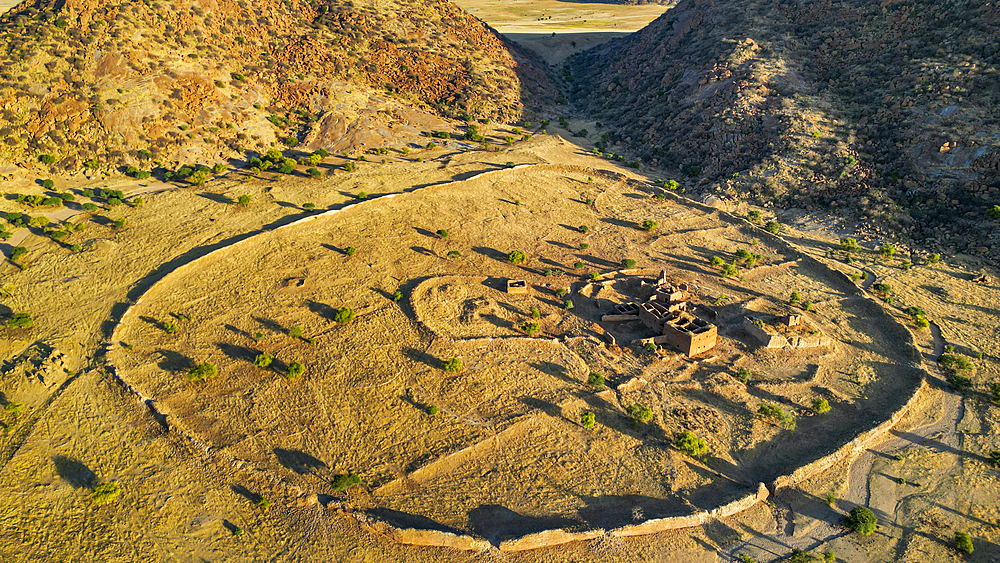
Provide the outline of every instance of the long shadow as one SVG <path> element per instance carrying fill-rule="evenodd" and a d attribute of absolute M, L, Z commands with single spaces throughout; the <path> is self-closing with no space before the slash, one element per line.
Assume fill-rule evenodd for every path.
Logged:
<path fill-rule="evenodd" d="M 558 517 L 537 517 L 523 515 L 500 505 L 486 504 L 470 510 L 468 516 L 471 531 L 486 539 L 495 545 L 506 539 L 551 529 L 580 526 L 581 521 Z"/>
<path fill-rule="evenodd" d="M 252 503 L 256 504 L 257 502 L 261 500 L 262 496 L 256 493 L 254 493 L 248 489 L 240 485 L 236 484 L 232 484 L 230 488 L 233 492 L 245 498 Z"/>
<path fill-rule="evenodd" d="M 421 350 L 413 348 L 404 348 L 402 351 L 403 355 L 408 359 L 416 363 L 421 363 L 435 369 L 440 369 L 444 366 L 442 361 Z"/>
<path fill-rule="evenodd" d="M 159 349 L 153 353 L 161 356 L 161 360 L 157 363 L 157 367 L 162 370 L 170 372 L 173 371 L 187 371 L 196 366 L 195 362 L 190 358 L 173 350 Z"/>
<path fill-rule="evenodd" d="M 386 508 L 375 508 L 364 511 L 366 514 L 391 525 L 401 529 L 405 529 L 409 528 L 434 530 L 459 535 L 464 534 L 461 530 L 442 524 L 427 517 Z"/>
<path fill-rule="evenodd" d="M 535 398 L 533 397 L 523 396 L 518 398 L 518 401 L 525 405 L 526 407 L 539 410 L 554 418 L 563 418 L 561 410 L 558 406 L 550 402 Z"/>
<path fill-rule="evenodd" d="M 508 260 L 507 254 L 492 248 L 477 246 L 471 248 L 472 251 L 488 258 L 504 262 Z"/>
<path fill-rule="evenodd" d="M 566 372 L 565 366 L 547 361 L 532 362 L 528 365 L 541 372 L 550 375 L 567 383 L 574 385 L 578 385 L 580 382 L 570 377 Z"/>
<path fill-rule="evenodd" d="M 547 240 L 545 242 L 551 245 L 568 250 L 578 250 L 577 246 L 570 245 L 562 242 L 556 241 Z"/>
<path fill-rule="evenodd" d="M 937 451 L 952 453 L 959 456 L 977 460 L 991 465 L 991 460 L 981 455 L 957 449 L 944 443 L 934 439 L 921 436 L 908 432 L 900 431 L 893 429 L 890 433 L 913 444 Z"/>
<path fill-rule="evenodd" d="M 261 353 L 261 351 L 252 349 L 245 347 L 223 342 L 219 342 L 215 344 L 222 352 L 232 359 L 239 361 L 253 362 L 257 356 Z"/>
<path fill-rule="evenodd" d="M 600 220 L 605 223 L 611 224 L 619 227 L 631 229 L 641 229 L 641 225 L 637 223 L 623 220 L 615 218 L 601 218 Z"/>
<path fill-rule="evenodd" d="M 592 255 L 578 254 L 574 254 L 579 260 L 589 262 L 596 265 L 611 269 L 617 269 L 622 267 L 620 263 L 612 262 Z"/>
<path fill-rule="evenodd" d="M 224 327 L 231 332 L 238 335 L 250 340 L 256 340 L 256 338 L 249 333 L 244 330 L 234 326 L 230 324 L 225 324 Z"/>
<path fill-rule="evenodd" d="M 338 310 L 329 305 L 312 300 L 308 300 L 306 304 L 309 311 L 331 321 L 335 319 L 337 314 Z"/>
<path fill-rule="evenodd" d="M 98 481 L 96 474 L 80 461 L 66 456 L 54 456 L 53 461 L 57 475 L 75 488 L 90 489 L 94 487 Z"/>
<path fill-rule="evenodd" d="M 694 512 L 693 508 L 677 495 L 671 495 L 667 498 L 658 498 L 633 494 L 618 495 L 583 496 L 579 499 L 586 505 L 577 511 L 581 519 L 591 526 L 597 528 L 611 529 L 649 519 L 688 515 Z"/>
<path fill-rule="evenodd" d="M 195 194 L 201 197 L 222 204 L 231 205 L 235 203 L 235 201 L 228 197 L 222 194 L 211 193 L 205 192 Z"/>
<path fill-rule="evenodd" d="M 266 318 L 260 317 L 253 317 L 254 320 L 259 323 L 265 328 L 272 331 L 283 334 L 287 333 L 288 331 L 285 327 L 274 321 Z"/>
<path fill-rule="evenodd" d="M 315 457 L 300 450 L 294 450 L 275 448 L 273 451 L 279 463 L 284 467 L 300 475 L 312 473 L 317 470 L 326 468 L 327 466 L 324 462 Z"/>

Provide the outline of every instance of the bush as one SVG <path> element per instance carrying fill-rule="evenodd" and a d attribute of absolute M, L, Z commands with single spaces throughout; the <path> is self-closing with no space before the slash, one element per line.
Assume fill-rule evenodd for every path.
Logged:
<path fill-rule="evenodd" d="M 303 329 L 299 326 L 293 325 L 288 330 L 288 335 L 293 338 L 298 338 L 302 337 L 303 333 Z"/>
<path fill-rule="evenodd" d="M 9 328 L 22 328 L 26 329 L 32 327 L 34 322 L 32 317 L 29 313 L 23 312 L 14 314 L 10 319 L 6 320 L 6 326 Z"/>
<path fill-rule="evenodd" d="M 512 250 L 507 254 L 508 261 L 512 264 L 520 264 L 526 261 L 526 257 L 525 253 L 519 250 Z"/>
<path fill-rule="evenodd" d="M 167 321 L 162 323 L 161 328 L 168 334 L 175 334 L 177 331 L 177 324 L 174 322 Z"/>
<path fill-rule="evenodd" d="M 861 249 L 855 238 L 840 238 L 840 245 L 842 250 L 849 253 L 857 252 Z"/>
<path fill-rule="evenodd" d="M 765 226 L 765 230 L 772 234 L 777 235 L 781 230 L 781 226 L 778 222 L 774 221 L 769 221 Z"/>
<path fill-rule="evenodd" d="M 285 378 L 289 380 L 293 380 L 301 376 L 304 372 L 304 367 L 301 363 L 297 362 L 291 362 L 287 367 Z"/>
<path fill-rule="evenodd" d="M 640 403 L 636 403 L 627 408 L 629 416 L 635 420 L 633 421 L 646 423 L 653 419 L 653 415 L 652 410 L 648 407 Z"/>
<path fill-rule="evenodd" d="M 742 382 L 747 382 L 752 375 L 752 371 L 748 368 L 744 367 L 736 368 L 735 377 Z"/>
<path fill-rule="evenodd" d="M 116 230 L 120 230 L 125 228 L 127 224 L 127 217 L 121 217 L 113 221 L 112 228 Z"/>
<path fill-rule="evenodd" d="M 591 372 L 588 377 L 588 384 L 592 387 L 597 390 L 602 390 L 605 386 L 605 380 L 602 374 L 595 372 Z"/>
<path fill-rule="evenodd" d="M 436 234 L 441 238 L 443 239 L 447 239 L 450 235 L 450 234 L 447 230 L 443 229 L 439 229 Z"/>
<path fill-rule="evenodd" d="M 356 248 L 352 246 L 349 246 L 344 249 L 345 256 L 346 255 L 350 257 L 356 254 Z"/>
<path fill-rule="evenodd" d="M 454 250 L 452 250 L 447 253 L 446 257 L 450 259 L 456 259 L 461 257 L 462 255 L 460 251 Z"/>
<path fill-rule="evenodd" d="M 27 253 L 27 247 L 18 246 L 11 249 L 10 257 L 9 257 L 12 262 L 16 262 Z"/>
<path fill-rule="evenodd" d="M 273 361 L 274 357 L 273 355 L 266 353 L 261 353 L 256 356 L 253 362 L 255 366 L 265 368 L 270 366 Z"/>
<path fill-rule="evenodd" d="M 208 362 L 205 362 L 200 364 L 188 371 L 187 377 L 189 381 L 196 382 L 215 377 L 218 373 L 217 367 L 213 364 Z"/>
<path fill-rule="evenodd" d="M 574 302 L 572 300 L 568 300 L 564 302 L 564 309 L 567 310 L 572 310 L 576 307 L 575 306 Z"/>
<path fill-rule="evenodd" d="M 581 424 L 584 428 L 589 429 L 593 429 L 595 425 L 595 413 L 588 411 L 584 411 L 581 416 Z"/>
<path fill-rule="evenodd" d="M 237 204 L 242 207 L 247 207 L 252 201 L 252 195 L 244 194 L 237 197 Z"/>
<path fill-rule="evenodd" d="M 430 405 L 427 410 L 428 414 L 432 416 L 437 415 L 440 411 L 439 407 L 436 405 Z"/>
<path fill-rule="evenodd" d="M 262 509 L 267 509 L 274 503 L 270 500 L 265 497 L 260 497 L 255 504 Z"/>
<path fill-rule="evenodd" d="M 601 277 L 600 273 L 595 272 L 591 272 L 589 275 L 589 279 L 592 281 L 599 281 Z"/>
<path fill-rule="evenodd" d="M 143 198 L 142 198 L 137 197 L 132 200 L 131 205 L 135 208 L 141 208 L 144 206 L 145 202 Z"/>
<path fill-rule="evenodd" d="M 987 210 L 987 216 L 991 219 L 996 220 L 1000 220 L 1000 205 L 995 205 Z"/>
<path fill-rule="evenodd" d="M 355 171 L 356 167 L 355 163 L 351 162 L 347 162 L 342 165 L 343 169 L 348 172 L 352 172 Z"/>
<path fill-rule="evenodd" d="M 44 179 L 42 183 L 43 188 L 48 189 L 52 189 L 54 186 L 54 181 L 50 179 Z"/>
<path fill-rule="evenodd" d="M 587 225 L 582 225 L 578 227 L 579 232 L 584 233 L 588 233 L 590 229 L 589 228 Z"/>
<path fill-rule="evenodd" d="M 56 159 L 53 155 L 49 154 L 44 154 L 39 157 L 39 159 L 42 163 L 47 164 L 51 164 L 55 163 Z"/>
<path fill-rule="evenodd" d="M 313 211 L 316 207 L 314 203 L 308 202 L 302 204 L 302 208 L 305 210 L 309 211 Z"/>
<path fill-rule="evenodd" d="M 865 506 L 859 506 L 852 509 L 845 521 L 846 526 L 855 532 L 865 535 L 869 535 L 873 533 L 877 527 L 877 520 L 873 512 Z"/>
<path fill-rule="evenodd" d="M 100 483 L 92 489 L 91 495 L 91 499 L 96 505 L 101 506 L 111 503 L 117 500 L 121 492 L 120 486 L 116 482 Z"/>
<path fill-rule="evenodd" d="M 974 552 L 974 547 L 970 536 L 968 533 L 960 531 L 956 531 L 954 536 L 955 546 L 958 550 L 970 555 Z"/>
<path fill-rule="evenodd" d="M 23 404 L 11 401 L 9 401 L 4 405 L 4 410 L 9 413 L 16 417 L 20 415 L 23 408 Z"/>
<path fill-rule="evenodd" d="M 98 209 L 96 205 L 93 203 L 87 202 L 89 203 L 86 203 L 82 204 L 81 208 L 85 211 L 90 212 L 92 212 Z"/>
<path fill-rule="evenodd" d="M 725 264 L 722 269 L 722 277 L 728 277 L 732 276 L 734 277 L 739 275 L 739 272 L 737 268 L 734 264 Z"/>
<path fill-rule="evenodd" d="M 347 324 L 351 322 L 355 317 L 355 312 L 352 308 L 346 307 L 341 307 L 337 312 L 334 319 L 337 323 L 343 324 Z"/>
<path fill-rule="evenodd" d="M 653 220 L 646 220 L 641 224 L 644 231 L 650 232 L 658 228 L 658 223 Z"/>
<path fill-rule="evenodd" d="M 896 252 L 896 247 L 889 243 L 885 243 L 880 247 L 879 251 L 881 257 L 886 258 L 892 258 Z"/>
<path fill-rule="evenodd" d="M 758 210 L 750 210 L 747 217 L 750 222 L 755 223 L 759 223 L 761 219 L 761 212 Z"/>
<path fill-rule="evenodd" d="M 336 491 L 343 491 L 360 483 L 360 478 L 356 473 L 348 472 L 349 473 L 336 475 L 332 481 L 333 489 Z"/>
<path fill-rule="evenodd" d="M 538 323 L 534 322 L 527 322 L 527 321 L 520 324 L 521 330 L 530 336 L 534 336 L 540 332 L 540 327 Z"/>
<path fill-rule="evenodd" d="M 443 367 L 445 371 L 454 373 L 458 373 L 462 371 L 464 367 L 462 361 L 458 358 L 454 357 L 444 362 Z"/>
<path fill-rule="evenodd" d="M 637 263 L 634 259 L 626 258 L 621 261 L 621 264 L 624 268 L 629 269 L 635 268 Z"/>
<path fill-rule="evenodd" d="M 925 264 L 931 264 L 938 263 L 940 260 L 940 255 L 936 253 L 933 253 L 928 256 L 925 260 Z"/>
<path fill-rule="evenodd" d="M 790 296 L 789 301 L 790 304 L 794 305 L 800 303 L 802 299 L 800 294 L 797 291 L 793 291 Z"/>
<path fill-rule="evenodd" d="M 400 290 L 396 290 L 398 291 L 395 291 L 392 297 L 393 302 L 398 302 L 402 300 L 403 296 L 402 292 Z"/>
<path fill-rule="evenodd" d="M 711 265 L 716 267 L 721 266 L 725 263 L 723 259 L 717 256 L 713 256 L 710 260 Z"/>
<path fill-rule="evenodd" d="M 778 405 L 768 403 L 764 403 L 759 407 L 758 412 L 763 416 L 775 419 L 780 422 L 781 425 L 790 430 L 794 430 L 796 427 L 796 422 L 794 418 L 791 414 L 787 413 Z"/>
<path fill-rule="evenodd" d="M 686 431 L 679 435 L 675 442 L 677 449 L 683 453 L 692 457 L 700 457 L 704 455 L 709 451 L 705 440 L 698 438 L 692 431 Z"/>
<path fill-rule="evenodd" d="M 817 398 L 812 401 L 812 410 L 818 414 L 822 414 L 830 411 L 831 407 L 826 399 Z"/>
<path fill-rule="evenodd" d="M 585 250 L 589 249 L 589 244 L 587 243 L 580 243 L 579 245 L 579 249 L 581 250 Z"/>
<path fill-rule="evenodd" d="M 320 170 L 316 168 L 311 167 L 306 170 L 306 173 L 312 178 L 318 178 L 322 176 L 322 174 Z"/>
<path fill-rule="evenodd" d="M 789 563 L 808 563 L 819 562 L 820 560 L 809 552 L 797 549 L 793 549 L 788 559 Z"/>

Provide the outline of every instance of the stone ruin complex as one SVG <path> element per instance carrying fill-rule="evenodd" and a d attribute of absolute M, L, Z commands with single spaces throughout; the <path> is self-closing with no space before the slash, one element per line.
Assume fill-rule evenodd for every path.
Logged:
<path fill-rule="evenodd" d="M 657 344 L 668 344 L 690 357 L 709 351 L 717 345 L 718 331 L 715 325 L 695 314 L 691 301 L 690 286 L 685 283 L 674 285 L 667 280 L 666 272 L 662 270 L 656 282 L 654 292 L 648 301 L 639 305 L 631 304 L 617 304 L 611 314 L 602 316 L 602 321 L 608 322 L 640 320 L 649 328 L 658 331 L 659 335 L 647 340 Z"/>
<path fill-rule="evenodd" d="M 749 311 L 744 318 L 742 326 L 745 331 L 761 343 L 763 347 L 769 349 L 800 348 L 810 348 L 828 346 L 832 345 L 832 340 L 817 330 L 812 330 L 810 326 L 804 323 L 802 315 L 794 312 L 782 315 L 770 315 Z"/>
<path fill-rule="evenodd" d="M 509 294 L 528 294 L 528 286 L 526 280 L 515 280 L 509 279 L 506 283 L 506 292 Z"/>

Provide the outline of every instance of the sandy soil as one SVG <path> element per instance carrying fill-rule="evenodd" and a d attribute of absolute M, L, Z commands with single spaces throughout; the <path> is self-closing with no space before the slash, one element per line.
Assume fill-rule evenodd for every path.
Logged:
<path fill-rule="evenodd" d="M 476 177 L 514 163 L 553 162 L 611 167 L 565 142 L 541 135 L 501 153 L 432 151 L 420 163 L 398 159 L 321 179 L 256 180 L 233 174 L 204 188 L 176 188 L 147 194 L 143 208 L 125 206 L 86 217 L 90 226 L 70 240 L 86 250 L 75 254 L 32 233 L 26 269 L 3 266 L 4 311 L 32 311 L 36 327 L 5 332 L 4 399 L 25 404 L 22 415 L 4 414 L 1 551 L 8 560 L 137 560 L 137 552 L 153 559 L 276 560 L 467 560 L 473 555 L 400 547 L 333 511 L 302 505 L 288 486 L 343 501 L 391 522 L 473 531 L 495 541 L 546 526 L 616 525 L 635 517 L 684 513 L 745 492 L 750 484 L 796 466 L 892 408 L 912 383 L 898 346 L 903 336 L 886 331 L 869 301 L 843 297 L 839 277 L 804 265 L 757 240 L 752 229 L 674 202 L 651 199 L 652 190 L 605 180 L 600 174 L 527 167 Z M 907 270 L 866 258 L 861 264 L 828 263 L 849 272 L 862 265 L 894 286 L 898 305 L 921 304 L 947 340 L 965 353 L 982 350 L 974 393 L 963 402 L 944 391 L 880 450 L 904 456 L 903 465 L 875 454 L 742 515 L 698 530 L 625 540 L 601 540 L 505 557 L 512 561 L 632 560 L 699 561 L 746 549 L 761 561 L 795 546 L 830 545 L 853 560 L 942 560 L 952 528 L 973 531 L 983 562 L 994 556 L 995 478 L 982 459 L 995 444 L 991 406 L 981 398 L 997 375 L 996 327 L 997 287 L 971 283 L 961 264 L 949 262 Z M 699 300 L 719 306 L 722 341 L 712 359 L 691 362 L 665 349 L 653 355 L 635 345 L 612 351 L 601 342 L 608 331 L 621 343 L 646 335 L 640 326 L 601 326 L 598 315 L 617 300 L 644 299 L 641 287 L 624 277 L 597 294 L 575 292 L 569 313 L 553 289 L 580 289 L 585 272 L 612 270 L 623 256 L 696 283 Z M 101 372 L 101 351 L 109 329 L 128 303 L 177 265 L 302 216 L 303 201 L 334 210 L 363 190 L 374 195 L 413 192 L 395 199 L 376 200 L 306 226 L 265 235 L 152 292 L 125 330 L 110 352 L 124 378 L 149 396 L 182 432 L 165 433 L 150 411 Z M 835 350 L 790 354 L 762 353 L 732 324 L 743 308 L 778 308 L 793 288 L 816 305 L 809 321 L 839 341 Z M 868 502 L 886 521 L 875 540 L 843 536 L 836 519 L 854 504 Z M 750 248 L 763 259 L 742 281 L 722 279 L 707 261 L 715 253 L 729 260 L 737 248 Z M 664 443 L 684 428 L 698 432 L 713 449 L 707 466 L 682 456 Z M 120 502 L 99 509 L 86 501 L 87 486 L 115 478 L 125 491 Z M 294 382 L 248 362 L 259 350 L 275 354 L 277 367 L 301 360 L 307 373 Z M 761 401 L 776 402 L 797 415 L 798 429 L 786 431 L 754 414 Z M 786 236 L 822 260 L 831 243 L 819 232 L 790 230 Z M 218 363 L 221 376 L 195 385 L 182 376 L 191 361 Z M 37 376 L 35 358 L 54 348 L 66 354 L 66 370 Z M 633 430 L 622 410 L 636 401 L 653 407 L 654 421 Z M 527 342 L 517 328 L 533 304 L 541 310 L 542 335 Z M 536 286 L 529 296 L 508 296 L 493 281 L 521 276 Z M 333 475 L 358 471 L 363 483 L 344 494 L 331 490 Z M 606 373 L 610 389 L 595 394 L 583 382 L 591 369 Z M 815 396 L 829 397 L 833 411 L 809 417 L 803 411 Z M 345 304 L 359 313 L 352 324 L 338 327 L 329 317 Z M 171 336 L 160 328 L 173 312 L 192 316 Z M 931 332 L 915 332 L 929 363 L 936 351 Z M 512 247 L 526 251 L 528 263 L 515 267 L 502 259 Z M 462 374 L 444 373 L 440 362 L 455 356 L 464 361 Z M 130 226 L 115 232 L 100 218 L 125 215 Z M 598 413 L 594 432 L 578 425 L 584 409 Z M 753 369 L 749 385 L 731 377 L 737 365 Z M 650 217 L 662 225 L 653 235 L 635 227 Z M 183 433 L 213 446 L 210 453 L 191 447 Z M 231 203 L 243 192 L 255 197 L 248 210 Z M 839 499 L 831 510 L 818 497 L 832 490 Z M 276 500 L 266 511 L 252 505 L 261 495 Z M 291 339 L 284 330 L 301 325 L 305 339 Z M 399 288 L 407 298 L 398 304 L 388 298 Z M 956 488 L 957 477 L 976 486 Z M 570 274 L 544 276 L 556 267 Z"/>

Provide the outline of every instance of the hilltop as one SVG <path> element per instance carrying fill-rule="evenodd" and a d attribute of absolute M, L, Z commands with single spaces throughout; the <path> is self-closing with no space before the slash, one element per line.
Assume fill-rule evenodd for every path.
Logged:
<path fill-rule="evenodd" d="M 611 128 L 600 147 L 607 152 L 627 151 L 647 165 L 671 171 L 695 192 L 745 198 L 760 204 L 816 210 L 845 210 L 868 226 L 870 234 L 921 241 L 945 251 L 995 256 L 1000 249 L 997 226 L 986 214 L 1000 199 L 1000 48 L 1000 8 L 986 4 L 947 2 L 750 2 L 687 0 L 672 8 L 640 32 L 602 45 L 576 57 L 572 66 L 576 101 Z"/>
<path fill-rule="evenodd" d="M 250 149 L 262 152 L 274 145 L 343 151 L 396 145 L 426 129 L 447 126 L 446 119 L 473 119 L 507 122 L 520 118 L 525 102 L 540 103 L 553 91 L 540 63 L 450 2 L 344 0 L 262 2 L 190 0 L 98 4 L 82 0 L 20 3 L 0 18 L 0 108 L 0 136 L 5 138 L 0 160 L 23 165 L 43 160 L 57 171 L 188 160 L 212 161 Z"/>

